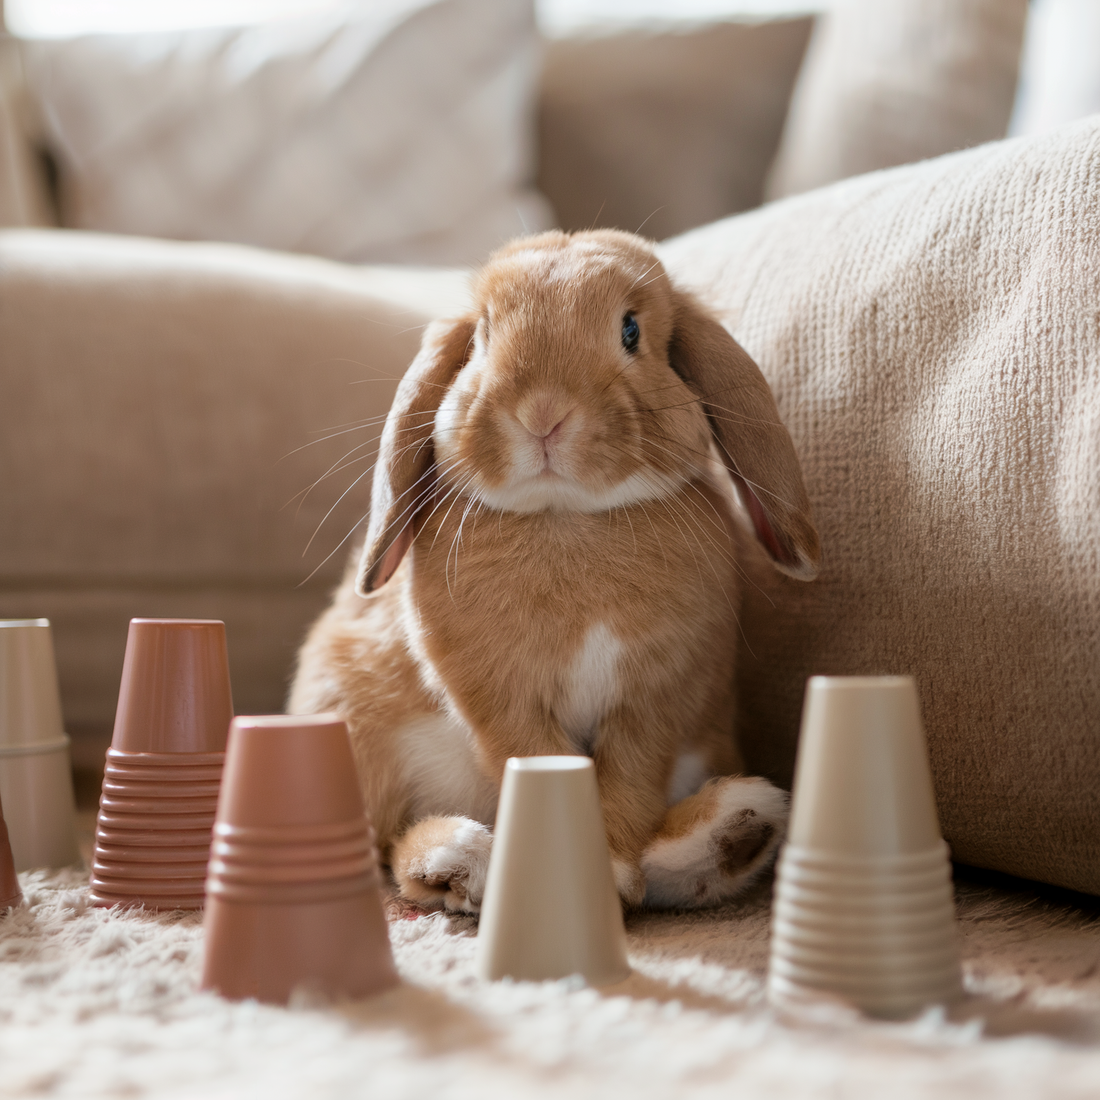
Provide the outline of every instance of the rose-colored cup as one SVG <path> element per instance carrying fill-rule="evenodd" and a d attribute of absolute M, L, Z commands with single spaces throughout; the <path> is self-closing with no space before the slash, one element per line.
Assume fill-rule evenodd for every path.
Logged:
<path fill-rule="evenodd" d="M 224 624 L 215 620 L 133 619 L 130 625 L 112 745 L 108 751 L 98 820 L 92 878 L 92 901 L 98 905 L 144 905 L 151 908 L 201 908 L 204 903 L 206 868 L 232 710 L 232 702 Z"/>
<path fill-rule="evenodd" d="M 0 909 L 6 909 L 20 904 L 22 900 L 22 894 L 15 867 L 6 824 L 3 817 L 2 805 L 0 805 Z"/>
<path fill-rule="evenodd" d="M 380 895 L 380 876 L 373 832 L 366 817 L 346 725 L 336 715 L 239 717 L 232 724 L 207 882 L 206 947 L 202 985 L 233 999 L 250 997 L 282 1005 L 299 986 L 330 997 L 363 997 L 397 984 Z"/>

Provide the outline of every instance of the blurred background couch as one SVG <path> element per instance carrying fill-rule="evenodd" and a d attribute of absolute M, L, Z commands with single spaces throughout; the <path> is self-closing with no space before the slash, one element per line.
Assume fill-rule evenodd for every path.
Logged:
<path fill-rule="evenodd" d="M 280 711 L 298 642 L 339 576 L 368 502 L 365 476 L 391 395 L 428 319 L 463 307 L 467 271 L 512 234 L 549 227 L 614 226 L 661 239 L 847 177 L 944 154 L 1016 133 L 1039 134 L 1100 108 L 1094 59 L 1077 32 L 1098 6 L 1072 0 L 860 0 L 812 4 L 585 5 L 524 0 L 362 0 L 241 24 L 89 36 L 42 31 L 43 0 L 7 1 L 9 33 L 0 44 L 0 616 L 49 616 L 54 626 L 64 707 L 77 761 L 96 766 L 110 732 L 128 619 L 137 615 L 223 618 L 227 624 L 237 712 Z"/>

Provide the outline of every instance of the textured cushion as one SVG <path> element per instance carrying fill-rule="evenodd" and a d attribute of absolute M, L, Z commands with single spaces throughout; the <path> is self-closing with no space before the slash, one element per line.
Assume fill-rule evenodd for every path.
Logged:
<path fill-rule="evenodd" d="M 26 44 L 27 78 L 45 119 L 47 139 L 60 165 L 63 222 L 72 227 L 173 238 L 233 241 L 354 261 L 461 264 L 476 262 L 515 233 L 547 226 L 553 218 L 544 200 L 529 186 L 533 170 L 531 131 L 539 49 L 531 0 L 369 0 L 325 15 L 240 28 L 94 37 Z"/>
<path fill-rule="evenodd" d="M 837 0 L 816 27 L 796 89 L 767 191 L 770 198 L 782 197 L 863 172 L 903 164 L 1003 137 L 1011 115 L 1028 0 Z"/>
<path fill-rule="evenodd" d="M 563 228 L 616 227 L 660 238 L 760 204 L 766 172 L 775 154 L 792 89 L 813 21 L 807 18 L 748 23 L 718 23 L 691 30 L 578 36 L 548 43 L 539 100 L 539 187 L 551 201 Z"/>
<path fill-rule="evenodd" d="M 232 246 L 194 245 L 42 230 L 0 232 L 0 606 L 0 617 L 48 616 L 54 627 L 66 721 L 72 726 L 109 724 L 114 713 L 128 618 L 139 615 L 222 618 L 226 620 L 237 710 L 246 713 L 281 711 L 289 671 L 305 627 L 324 605 L 347 555 L 340 543 L 362 517 L 368 491 L 360 476 L 370 468 L 375 440 L 400 376 L 415 352 L 424 322 L 464 301 L 464 274 L 354 269 L 321 260 L 275 255 Z M 348 465 L 300 496 L 346 454 Z"/>
<path fill-rule="evenodd" d="M 896 170 L 871 174 L 701 229 L 666 244 L 662 253 L 676 274 L 710 301 L 769 377 L 801 458 L 825 551 L 821 578 L 805 586 L 755 563 L 744 615 L 745 646 L 738 675 L 750 763 L 782 781 L 790 779 L 804 680 L 811 674 L 912 673 L 919 683 L 944 834 L 962 861 L 1100 894 L 1100 313 L 1097 306 L 1100 236 L 1100 120 L 1094 118 L 1043 138 L 1005 141 Z"/>

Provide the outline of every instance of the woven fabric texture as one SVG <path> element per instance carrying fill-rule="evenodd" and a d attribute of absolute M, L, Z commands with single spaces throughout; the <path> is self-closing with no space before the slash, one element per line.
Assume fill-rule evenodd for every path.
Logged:
<path fill-rule="evenodd" d="M 750 764 L 785 783 L 790 777 L 804 681 L 811 674 L 912 673 L 920 687 L 943 829 L 957 859 L 1100 894 L 1100 500 L 1100 119 L 1094 118 L 1041 138 L 1000 142 L 908 167 L 867 175 L 695 231 L 664 245 L 663 255 L 675 276 L 705 297 L 757 361 L 770 381 L 801 458 L 825 551 L 820 579 L 803 585 L 755 563 L 743 610 L 745 642 L 739 673 L 742 720 Z"/>

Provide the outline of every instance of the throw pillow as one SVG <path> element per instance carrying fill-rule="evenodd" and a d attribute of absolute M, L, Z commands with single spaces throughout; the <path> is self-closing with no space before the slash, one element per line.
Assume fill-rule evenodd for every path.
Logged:
<path fill-rule="evenodd" d="M 783 197 L 864 172 L 915 161 L 1005 136 L 1012 108 L 1028 0 L 839 0 L 819 19 L 796 87 L 778 154 L 767 187 L 768 198 Z"/>
<path fill-rule="evenodd" d="M 533 188 L 532 119 L 539 45 L 531 0 L 368 0 L 322 15 L 245 27 L 146 35 L 98 36 L 25 44 L 27 79 L 44 115 L 48 139 L 60 165 L 63 220 L 67 226 L 161 237 L 233 241 L 348 260 L 454 264 L 475 263 L 511 235 L 551 224 L 549 208 Z"/>

